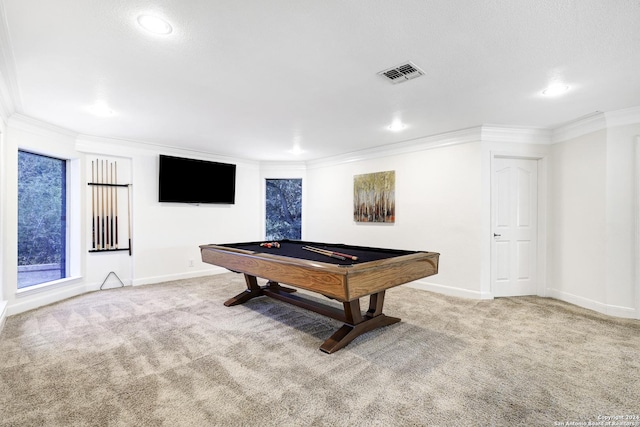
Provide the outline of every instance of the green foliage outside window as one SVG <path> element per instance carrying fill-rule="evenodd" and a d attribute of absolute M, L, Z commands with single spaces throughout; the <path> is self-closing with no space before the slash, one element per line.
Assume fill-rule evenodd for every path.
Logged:
<path fill-rule="evenodd" d="M 302 179 L 266 179 L 266 240 L 294 239 L 301 239 L 302 199 Z"/>
<path fill-rule="evenodd" d="M 18 265 L 58 264 L 64 266 L 66 234 L 66 195 L 66 161 L 19 150 L 18 163 Z"/>

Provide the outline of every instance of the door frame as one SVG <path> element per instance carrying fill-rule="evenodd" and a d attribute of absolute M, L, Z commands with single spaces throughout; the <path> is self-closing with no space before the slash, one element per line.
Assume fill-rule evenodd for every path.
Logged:
<path fill-rule="evenodd" d="M 535 160 L 537 164 L 537 226 L 536 273 L 537 281 L 535 295 L 545 297 L 547 293 L 547 223 L 548 201 L 548 158 L 546 154 L 532 153 L 520 153 L 500 151 L 490 151 L 490 156 L 488 168 L 488 178 L 487 217 L 484 240 L 488 255 L 485 260 L 485 266 L 488 276 L 482 294 L 494 299 L 493 278 L 494 273 L 492 268 L 494 255 L 493 234 L 493 210 L 496 184 L 493 178 L 493 172 L 495 159 L 516 159 Z"/>

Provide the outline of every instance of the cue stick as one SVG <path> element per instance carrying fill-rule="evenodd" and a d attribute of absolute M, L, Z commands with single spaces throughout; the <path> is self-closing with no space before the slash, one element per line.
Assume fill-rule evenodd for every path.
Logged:
<path fill-rule="evenodd" d="M 97 247 L 99 251 L 101 248 L 102 242 L 100 238 L 101 227 L 100 204 L 100 188 L 98 185 L 96 188 L 96 211 L 97 219 L 96 233 Z M 96 159 L 96 177 L 95 181 L 97 185 L 100 181 L 99 174 L 100 164 L 98 159 Z"/>
<path fill-rule="evenodd" d="M 106 220 L 106 237 L 107 249 L 111 249 L 110 230 L 110 187 L 106 186 L 105 189 L 105 198 Z M 108 184 L 110 183 L 109 174 L 109 161 L 105 159 L 106 179 L 105 183 Z"/>
<path fill-rule="evenodd" d="M 103 249 L 106 249 L 107 245 L 106 244 L 104 229 L 105 225 L 104 220 L 104 212 L 105 198 L 104 187 L 100 187 L 100 191 L 102 194 L 102 245 Z M 104 183 L 104 159 L 103 161 L 99 163 L 102 163 L 102 179 L 100 182 Z"/>
<path fill-rule="evenodd" d="M 103 244 L 102 235 L 102 222 L 101 201 L 102 195 L 100 186 L 98 186 L 96 190 L 97 192 L 97 208 L 98 214 L 97 239 L 99 243 L 98 246 L 99 249 L 102 249 Z M 99 183 L 101 182 L 100 175 L 100 169 L 101 163 L 98 158 L 96 161 L 97 165 L 97 171 L 96 182 Z"/>
<path fill-rule="evenodd" d="M 333 252 L 307 246 L 303 246 L 302 249 L 320 254 L 330 257 L 342 260 L 346 260 L 347 259 L 343 256 L 335 254 Z"/>
<path fill-rule="evenodd" d="M 109 198 L 108 187 L 103 187 L 104 200 L 105 214 L 105 245 L 107 250 L 110 249 L 109 232 Z M 104 183 L 108 184 L 109 179 L 108 168 L 108 161 L 104 159 L 103 167 L 103 171 L 105 175 L 104 178 Z"/>
<path fill-rule="evenodd" d="M 106 237 L 107 249 L 110 249 L 110 210 L 109 212 L 110 206 L 110 187 L 106 186 L 105 189 L 105 198 L 106 220 Z M 110 184 L 109 173 L 109 161 L 105 159 L 106 179 L 105 184 Z"/>
<path fill-rule="evenodd" d="M 118 192 L 116 187 L 115 189 L 115 246 L 117 250 L 118 246 Z M 117 163 L 115 163 L 114 170 L 115 170 L 115 174 L 114 181 L 117 186 Z"/>
<path fill-rule="evenodd" d="M 109 239 L 109 204 L 108 191 L 108 187 L 104 186 L 103 187 L 104 205 L 105 213 L 104 218 L 105 216 L 105 247 L 107 250 L 110 248 Z M 108 176 L 108 161 L 104 159 L 103 164 L 104 180 L 104 184 L 108 184 L 109 177 Z"/>
<path fill-rule="evenodd" d="M 95 214 L 95 190 L 94 186 L 91 187 L 92 195 L 92 249 L 96 250 L 95 249 L 96 247 L 95 230 L 95 219 L 96 221 Z M 91 180 L 93 184 L 94 176 L 94 163 L 92 160 L 92 173 Z"/>
<path fill-rule="evenodd" d="M 132 253 L 132 249 L 131 228 L 131 202 L 130 189 L 130 185 L 127 185 L 128 209 L 128 233 L 129 253 L 130 257 Z"/>
<path fill-rule="evenodd" d="M 111 247 L 115 247 L 114 244 L 114 214 L 113 205 L 114 201 L 113 192 L 115 187 L 111 186 L 109 190 L 110 196 L 110 212 L 111 216 L 110 231 L 110 239 Z M 112 161 L 110 168 L 111 172 L 111 176 L 110 183 L 113 184 L 113 163 Z"/>
<path fill-rule="evenodd" d="M 343 257 L 343 258 L 352 260 L 354 261 L 358 260 L 358 257 L 356 256 L 335 251 L 326 250 L 326 249 L 317 248 L 310 246 L 304 246 L 303 249 L 313 251 L 319 253 L 324 253 L 324 254 L 329 256 L 331 254 Z"/>

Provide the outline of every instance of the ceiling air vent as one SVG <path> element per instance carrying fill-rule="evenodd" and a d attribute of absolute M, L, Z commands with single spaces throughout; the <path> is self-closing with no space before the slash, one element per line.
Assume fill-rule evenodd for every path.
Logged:
<path fill-rule="evenodd" d="M 404 82 L 411 79 L 424 75 L 424 72 L 411 62 L 407 61 L 408 62 L 402 64 L 382 71 L 378 73 L 380 75 L 390 80 L 393 84 Z"/>

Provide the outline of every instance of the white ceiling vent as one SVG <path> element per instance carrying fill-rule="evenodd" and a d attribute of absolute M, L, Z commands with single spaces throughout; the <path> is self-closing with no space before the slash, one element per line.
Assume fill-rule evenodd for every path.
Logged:
<path fill-rule="evenodd" d="M 377 74 L 389 79 L 393 84 L 404 82 L 411 79 L 424 75 L 424 72 L 415 65 L 410 60 L 402 64 L 382 71 Z"/>

